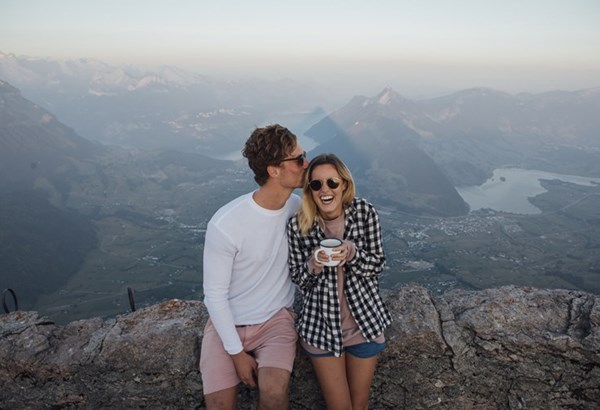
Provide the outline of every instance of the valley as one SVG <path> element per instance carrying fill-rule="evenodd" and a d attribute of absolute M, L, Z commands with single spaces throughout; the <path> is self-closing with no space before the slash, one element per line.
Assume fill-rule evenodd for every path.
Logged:
<path fill-rule="evenodd" d="M 387 263 L 381 282 L 382 289 L 394 289 L 409 283 L 420 283 L 438 294 L 454 288 L 480 289 L 511 284 L 536 287 L 577 289 L 600 294 L 600 187 L 575 185 L 556 181 L 544 181 L 543 185 L 548 191 L 531 200 L 544 211 L 536 215 L 523 215 L 484 210 L 457 217 L 420 217 L 400 212 L 396 208 L 377 205 L 381 219 Z M 173 190 L 159 201 L 157 197 L 146 201 L 147 205 L 164 201 L 160 207 L 148 208 L 147 214 L 119 211 L 93 220 L 100 240 L 97 248 L 88 254 L 81 268 L 58 290 L 41 296 L 32 308 L 60 323 L 95 316 L 109 317 L 130 311 L 127 288 L 134 289 L 136 309 L 170 298 L 202 299 L 202 256 L 205 227 L 212 214 L 220 205 L 253 187 L 247 174 L 234 185 L 225 175 L 206 186 L 187 184 Z"/>
<path fill-rule="evenodd" d="M 202 249 L 207 221 L 222 204 L 256 187 L 244 160 L 220 160 L 213 155 L 223 143 L 228 153 L 239 147 L 252 128 L 274 116 L 300 125 L 317 145 L 309 153 L 309 158 L 321 152 L 335 152 L 349 165 L 356 181 L 357 193 L 375 204 L 380 213 L 388 264 L 381 280 L 382 287 L 392 289 L 415 281 L 439 293 L 455 288 L 479 289 L 510 284 L 541 287 L 577 289 L 600 294 L 600 186 L 583 186 L 552 180 L 542 182 L 546 192 L 529 199 L 542 213 L 526 215 L 483 209 L 471 213 L 455 186 L 482 184 L 496 168 L 510 167 L 595 177 L 600 176 L 597 115 L 589 115 L 573 123 L 574 105 L 595 114 L 599 99 L 597 90 L 512 96 L 488 89 L 469 89 L 441 98 L 411 102 L 388 88 L 373 98 L 359 97 L 322 119 L 324 110 L 310 110 L 318 96 L 312 94 L 308 103 L 274 109 L 275 101 L 268 96 L 280 87 L 256 88 L 263 105 L 248 118 L 224 128 L 218 123 L 202 136 L 219 142 L 213 146 L 200 144 L 181 150 L 180 140 L 157 125 L 170 123 L 171 110 L 161 113 L 151 136 L 143 129 L 120 129 L 126 135 L 150 139 L 144 149 L 124 140 L 121 146 L 102 145 L 83 138 L 51 112 L 23 97 L 18 89 L 0 79 L 0 230 L 0 285 L 16 290 L 21 310 L 35 310 L 59 324 L 94 316 L 110 317 L 130 311 L 127 291 L 132 288 L 138 308 L 169 298 L 202 299 Z M 75 115 L 85 124 L 88 110 L 95 112 L 104 123 L 99 129 L 111 129 L 133 101 L 141 116 L 150 111 L 137 103 L 157 89 L 130 91 L 124 87 L 110 103 L 95 93 L 78 107 L 86 111 Z M 214 108 L 238 99 L 239 83 Z M 162 85 L 161 91 L 177 99 L 183 94 Z M 88 87 L 72 91 L 72 96 L 87 95 Z M 59 102 L 62 93 L 48 90 Z M 104 110 L 93 108 L 102 101 Z M 204 129 L 194 121 L 193 129 Z M 63 102 L 64 110 L 74 103 Z M 277 97 L 287 101 L 288 93 Z M 187 107 L 185 98 L 178 106 Z M 160 151 L 153 143 L 160 140 Z"/>
<path fill-rule="evenodd" d="M 202 158 L 197 158 L 196 169 L 185 168 L 185 158 L 177 156 L 177 165 L 158 164 L 156 154 L 140 153 L 134 160 L 127 161 L 119 155 L 100 158 L 103 178 L 89 174 L 81 184 L 73 184 L 68 205 L 89 217 L 95 227 L 98 240 L 97 247 L 88 253 L 79 270 L 57 289 L 43 293 L 33 304 L 23 303 L 23 307 L 37 310 L 57 322 L 62 323 L 93 316 L 109 317 L 130 311 L 127 289 L 133 289 L 137 309 L 168 298 L 197 299 L 202 296 L 202 252 L 206 223 L 220 205 L 253 188 L 250 177 L 246 170 L 235 165 L 208 167 L 202 166 Z M 158 174 L 152 169 L 158 165 L 167 171 Z M 156 178 L 148 178 L 149 173 Z"/>
<path fill-rule="evenodd" d="M 536 287 L 577 289 L 599 294 L 600 290 L 600 186 L 587 187 L 554 181 L 545 181 L 543 185 L 549 191 L 533 198 L 532 202 L 544 211 L 539 215 L 524 215 L 484 210 L 477 211 L 465 216 L 450 218 L 420 218 L 381 208 L 388 262 L 388 267 L 382 279 L 382 287 L 395 288 L 411 282 L 421 283 L 438 294 L 453 288 L 480 289 L 511 284 Z"/>

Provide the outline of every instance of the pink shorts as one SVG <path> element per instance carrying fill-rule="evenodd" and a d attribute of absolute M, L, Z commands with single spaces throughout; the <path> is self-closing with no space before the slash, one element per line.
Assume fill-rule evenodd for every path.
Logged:
<path fill-rule="evenodd" d="M 257 362 L 259 369 L 263 367 L 272 367 L 286 370 L 291 372 L 296 353 L 297 334 L 295 328 L 293 314 L 287 309 L 282 307 L 272 318 L 261 324 L 236 327 L 245 351 L 252 352 Z M 231 356 L 225 350 L 221 340 L 209 318 L 205 326 L 200 355 L 200 370 L 202 374 L 203 391 L 205 395 L 235 386 L 241 381 L 237 375 Z"/>

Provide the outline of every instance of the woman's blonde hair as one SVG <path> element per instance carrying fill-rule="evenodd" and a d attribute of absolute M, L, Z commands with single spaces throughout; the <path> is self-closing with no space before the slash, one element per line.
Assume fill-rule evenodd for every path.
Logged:
<path fill-rule="evenodd" d="M 350 171 L 346 165 L 334 154 L 320 154 L 311 160 L 305 173 L 303 184 L 303 192 L 302 205 L 298 213 L 298 220 L 300 233 L 306 236 L 314 225 L 323 223 L 323 219 L 319 212 L 316 204 L 314 201 L 309 183 L 312 179 L 313 170 L 320 165 L 329 164 L 335 168 L 342 180 L 346 183 L 346 187 L 342 195 L 342 206 L 344 210 L 353 200 L 355 196 L 355 184 Z"/>

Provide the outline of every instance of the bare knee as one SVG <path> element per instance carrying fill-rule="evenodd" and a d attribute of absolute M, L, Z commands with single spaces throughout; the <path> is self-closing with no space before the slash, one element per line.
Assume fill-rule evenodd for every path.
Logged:
<path fill-rule="evenodd" d="M 274 371 L 263 369 L 267 371 L 259 371 L 259 409 L 263 410 L 272 409 L 287 409 L 289 400 L 288 394 L 289 378 L 290 373 L 279 369 L 273 369 Z"/>
<path fill-rule="evenodd" d="M 237 406 L 237 386 L 205 395 L 205 402 L 207 410 L 234 410 Z"/>
<path fill-rule="evenodd" d="M 271 409 L 287 409 L 288 405 L 288 389 L 272 388 L 268 388 L 262 389 L 262 387 L 259 391 L 259 408 L 264 410 Z"/>
<path fill-rule="evenodd" d="M 352 410 L 368 410 L 368 397 L 365 399 L 357 399 L 353 398 L 352 403 Z"/>
<path fill-rule="evenodd" d="M 369 398 L 369 389 L 354 389 L 351 393 L 352 410 L 368 410 Z"/>

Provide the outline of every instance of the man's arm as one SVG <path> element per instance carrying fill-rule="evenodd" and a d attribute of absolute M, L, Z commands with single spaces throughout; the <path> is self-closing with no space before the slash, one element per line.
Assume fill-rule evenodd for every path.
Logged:
<path fill-rule="evenodd" d="M 237 354 L 243 350 L 243 346 L 235 328 L 235 322 L 229 302 L 229 289 L 231 284 L 233 261 L 237 251 L 232 241 L 217 228 L 209 224 L 206 234 L 205 240 L 203 262 L 203 279 L 204 301 L 213 324 L 223 343 L 225 350 L 230 354 Z"/>
<path fill-rule="evenodd" d="M 232 275 L 233 262 L 237 251 L 232 241 L 217 228 L 209 224 L 206 234 L 205 240 L 203 262 L 204 266 L 203 273 L 204 302 L 212 322 L 223 343 L 225 350 L 231 355 L 236 371 L 242 382 L 256 388 L 257 364 L 255 359 L 244 351 L 241 341 L 235 327 L 235 323 L 229 302 L 229 291 Z"/>

